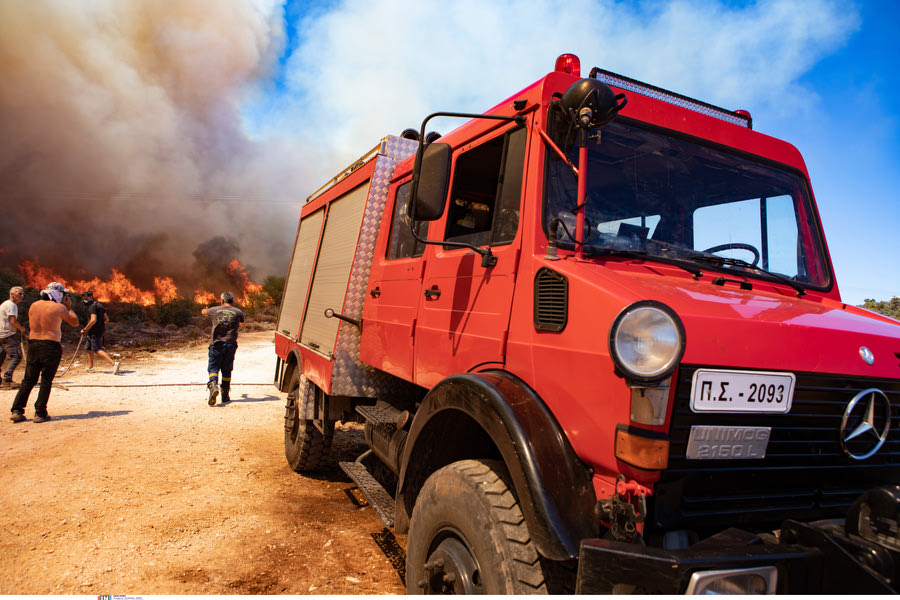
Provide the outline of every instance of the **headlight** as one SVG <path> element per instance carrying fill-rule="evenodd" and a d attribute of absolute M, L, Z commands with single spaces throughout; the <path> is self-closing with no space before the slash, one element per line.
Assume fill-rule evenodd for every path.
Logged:
<path fill-rule="evenodd" d="M 684 329 L 679 318 L 669 307 L 654 301 L 640 301 L 627 307 L 618 315 L 611 328 L 609 338 L 609 344 L 612 357 L 620 374 L 628 379 L 641 383 L 655 382 L 667 377 L 671 374 L 683 355 L 685 343 Z"/>

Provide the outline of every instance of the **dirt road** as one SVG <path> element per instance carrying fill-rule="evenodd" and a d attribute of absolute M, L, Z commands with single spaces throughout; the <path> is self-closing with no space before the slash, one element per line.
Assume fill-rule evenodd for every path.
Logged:
<path fill-rule="evenodd" d="M 230 405 L 207 406 L 205 388 L 206 346 L 158 352 L 147 359 L 125 359 L 118 377 L 102 361 L 89 373 L 81 355 L 71 370 L 58 378 L 48 408 L 55 420 L 39 424 L 32 422 L 34 390 L 22 424 L 7 420 L 14 391 L 0 391 L 0 569 L 0 594 L 391 594 L 404 592 L 402 539 L 397 541 L 382 525 L 356 489 L 336 466 L 311 479 L 289 470 L 283 455 L 283 397 L 270 383 L 275 370 L 271 331 L 242 334 L 238 351 Z M 343 427 L 335 436 L 335 455 L 352 460 L 363 449 L 362 432 L 357 426 Z"/>

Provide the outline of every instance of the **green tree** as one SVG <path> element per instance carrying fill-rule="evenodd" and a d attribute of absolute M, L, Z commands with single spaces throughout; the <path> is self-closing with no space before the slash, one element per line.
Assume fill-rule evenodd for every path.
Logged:
<path fill-rule="evenodd" d="M 889 301 L 877 301 L 873 299 L 866 299 L 862 307 L 869 310 L 900 320 L 900 297 L 895 296 Z"/>

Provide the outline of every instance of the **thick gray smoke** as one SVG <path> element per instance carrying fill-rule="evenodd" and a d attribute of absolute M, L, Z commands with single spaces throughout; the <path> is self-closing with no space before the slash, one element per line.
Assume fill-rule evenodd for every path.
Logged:
<path fill-rule="evenodd" d="M 282 41 L 280 14 L 267 0 L 193 0 L 189 2 L 152 0 L 42 1 L 1 1 L 0 6 L 0 235 L 0 266 L 14 267 L 25 257 L 68 277 L 105 276 L 116 266 L 141 286 L 152 287 L 153 276 L 170 276 L 187 288 L 195 287 L 199 247 L 212 238 L 226 239 L 240 261 L 254 270 L 256 278 L 285 273 L 299 206 L 298 187 L 291 178 L 296 171 L 293 149 L 282 143 L 253 141 L 243 131 L 239 109 L 246 90 L 275 63 Z"/>

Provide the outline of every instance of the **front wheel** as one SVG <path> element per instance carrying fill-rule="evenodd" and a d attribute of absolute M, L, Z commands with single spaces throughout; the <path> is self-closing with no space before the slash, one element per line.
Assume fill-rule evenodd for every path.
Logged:
<path fill-rule="evenodd" d="M 407 592 L 411 594 L 521 594 L 548 593 L 540 560 L 519 506 L 504 478 L 505 471 L 501 462 L 484 460 L 463 460 L 449 465 L 433 473 L 426 481 L 416 501 L 410 523 L 407 548 Z"/>
<path fill-rule="evenodd" d="M 300 417 L 300 409 L 302 401 L 307 394 L 319 394 L 323 393 L 318 387 L 295 371 L 291 379 L 285 412 L 284 434 L 285 454 L 289 465 L 295 472 L 304 472 L 316 470 L 328 455 L 330 451 L 332 440 L 332 435 L 323 435 L 311 419 L 304 419 Z"/>

